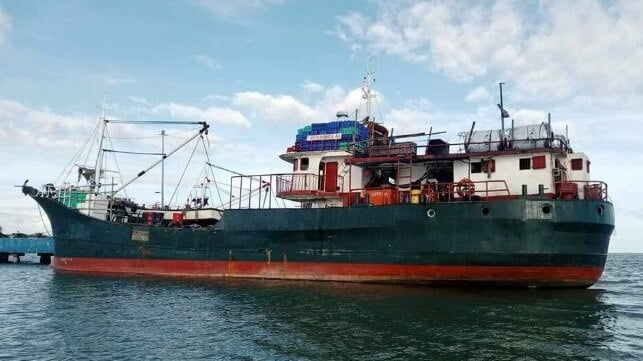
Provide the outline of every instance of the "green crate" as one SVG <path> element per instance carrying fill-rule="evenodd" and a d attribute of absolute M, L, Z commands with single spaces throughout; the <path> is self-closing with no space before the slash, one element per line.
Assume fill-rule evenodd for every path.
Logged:
<path fill-rule="evenodd" d="M 66 206 L 70 208 L 76 209 L 79 203 L 83 203 L 86 201 L 87 193 L 82 191 L 70 191 L 72 192 L 59 191 L 57 194 L 60 202 Z"/>

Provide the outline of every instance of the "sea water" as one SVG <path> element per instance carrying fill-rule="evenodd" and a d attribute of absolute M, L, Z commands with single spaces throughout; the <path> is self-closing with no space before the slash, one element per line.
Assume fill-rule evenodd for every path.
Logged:
<path fill-rule="evenodd" d="M 643 360 L 643 254 L 610 254 L 601 280 L 591 288 L 578 290 L 519 290 L 442 288 L 411 286 L 354 284 L 350 283 L 219 280 L 202 281 L 135 277 L 104 277 L 57 274 L 49 267 L 32 263 L 0 264 L 0 359 L 17 360 L 387 360 Z"/>

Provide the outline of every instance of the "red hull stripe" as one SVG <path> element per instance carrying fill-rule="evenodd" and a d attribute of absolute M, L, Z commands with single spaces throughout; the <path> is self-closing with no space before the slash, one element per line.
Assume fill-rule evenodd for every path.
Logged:
<path fill-rule="evenodd" d="M 182 277 L 230 277 L 280 279 L 377 282 L 440 283 L 470 281 L 474 282 L 579 285 L 590 285 L 600 278 L 603 269 L 599 267 L 531 266 L 454 266 L 432 265 L 357 264 L 331 263 L 268 262 L 226 261 L 162 260 L 139 259 L 68 258 L 54 257 L 52 265 L 55 270 L 76 273 L 119 274 L 139 274 Z"/>

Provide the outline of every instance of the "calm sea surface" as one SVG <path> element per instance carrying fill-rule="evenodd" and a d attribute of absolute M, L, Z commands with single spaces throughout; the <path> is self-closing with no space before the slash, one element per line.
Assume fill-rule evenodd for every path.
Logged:
<path fill-rule="evenodd" d="M 334 283 L 252 281 L 205 281 L 77 276 L 55 274 L 49 266 L 26 264 L 0 264 L 0 359 L 15 360 L 199 360 L 509 360 L 643 360 L 643 254 L 616 254 L 610 255 L 601 281 L 587 290 L 473 290 L 399 286 Z"/>

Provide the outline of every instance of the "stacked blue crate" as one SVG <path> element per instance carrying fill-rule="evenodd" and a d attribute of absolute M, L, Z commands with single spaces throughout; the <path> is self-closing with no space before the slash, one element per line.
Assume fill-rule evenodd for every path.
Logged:
<path fill-rule="evenodd" d="M 342 150 L 361 149 L 365 148 L 365 140 L 368 139 L 368 128 L 356 121 L 334 121 L 327 123 L 313 123 L 298 130 L 295 145 L 302 151 L 323 151 Z M 333 135 L 338 134 L 338 139 L 328 139 L 308 140 L 309 135 Z"/>

